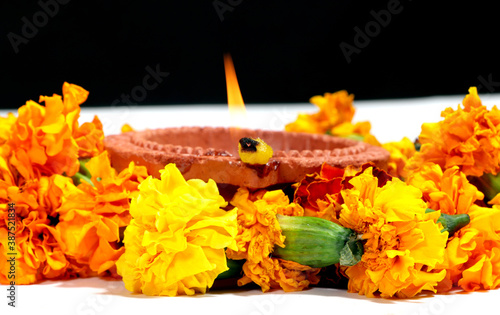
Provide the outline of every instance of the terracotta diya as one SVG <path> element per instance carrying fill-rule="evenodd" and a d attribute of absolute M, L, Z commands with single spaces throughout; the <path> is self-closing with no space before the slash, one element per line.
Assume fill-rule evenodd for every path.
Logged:
<path fill-rule="evenodd" d="M 300 181 L 305 175 L 319 171 L 323 162 L 343 168 L 349 165 L 359 166 L 367 162 L 372 162 L 379 167 L 386 168 L 389 154 L 385 149 L 349 139 L 334 137 L 327 135 L 233 128 L 193 127 L 178 127 L 125 133 L 106 137 L 105 146 L 110 155 L 112 166 L 119 171 L 127 167 L 131 161 L 146 166 L 151 175 L 160 177 L 159 170 L 169 163 L 175 163 L 186 179 L 198 178 L 206 181 L 211 178 L 220 185 L 227 184 L 252 188 L 262 188 L 280 184 L 287 184 Z M 252 165 L 242 162 L 238 153 L 238 140 L 245 137 L 250 138 L 260 138 L 272 147 L 274 153 L 267 164 Z M 232 115 L 244 114 L 245 109 L 231 56 L 224 55 L 229 110 Z"/>
<path fill-rule="evenodd" d="M 206 181 L 211 178 L 219 184 L 228 184 L 253 188 L 262 188 L 278 184 L 298 182 L 306 175 L 319 171 L 323 162 L 342 168 L 352 165 L 359 166 L 367 162 L 372 162 L 379 167 L 386 168 L 389 154 L 385 149 L 354 140 L 326 135 L 262 130 L 241 129 L 218 127 L 179 127 L 131 132 L 106 137 L 105 146 L 109 153 L 112 165 L 119 171 L 127 167 L 130 161 L 146 166 L 151 175 L 159 177 L 159 172 L 167 163 L 175 163 L 186 179 L 198 178 Z M 238 154 L 238 140 L 244 137 L 261 138 L 273 148 L 274 154 L 266 165 L 250 165 L 241 161 Z"/>

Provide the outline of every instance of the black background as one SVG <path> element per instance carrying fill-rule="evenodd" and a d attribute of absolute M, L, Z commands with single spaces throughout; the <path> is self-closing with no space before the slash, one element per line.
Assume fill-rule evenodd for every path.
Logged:
<path fill-rule="evenodd" d="M 225 103 L 226 99 L 223 52 L 231 52 L 245 103 L 290 102 L 307 102 L 311 96 L 345 89 L 359 99 L 387 98 L 453 94 L 465 95 L 469 86 L 476 85 L 482 93 L 496 92 L 500 87 L 498 10 L 487 2 L 399 1 L 398 13 L 393 14 L 385 27 L 376 22 L 373 12 L 380 12 L 398 1 L 267 1 L 253 0 L 99 1 L 65 0 L 63 4 L 52 0 L 28 1 L 0 0 L 0 77 L 1 107 L 17 108 L 29 99 L 38 100 L 39 95 L 60 94 L 63 81 L 78 84 L 91 92 L 85 106 L 141 104 Z M 371 25 L 372 37 L 347 60 L 340 47 L 341 43 L 355 46 L 357 29 L 364 30 Z M 148 74 L 147 67 L 169 73 L 154 89 L 144 90 L 144 79 Z M 36 34 L 26 37 L 26 20 L 36 26 Z M 23 43 L 12 44 L 13 37 L 26 39 Z M 50 8 L 51 18 L 44 7 Z M 156 83 L 150 77 L 148 83 Z"/>

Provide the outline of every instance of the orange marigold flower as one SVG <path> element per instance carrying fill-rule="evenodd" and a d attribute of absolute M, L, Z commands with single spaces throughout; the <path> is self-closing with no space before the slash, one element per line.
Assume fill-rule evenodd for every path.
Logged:
<path fill-rule="evenodd" d="M 421 149 L 408 164 L 409 169 L 415 169 L 425 162 L 433 162 L 445 169 L 458 166 L 465 175 L 480 176 L 484 173 L 497 174 L 500 170 L 500 115 L 500 110 L 495 106 L 490 110 L 483 106 L 480 100 L 475 87 L 471 87 L 468 94 L 463 101 L 463 108 L 459 105 L 456 110 L 448 108 L 441 113 L 445 120 L 435 123 L 423 123 L 419 140 L 421 144 Z"/>
<path fill-rule="evenodd" d="M 407 183 L 420 189 L 423 194 L 423 198 L 427 203 L 428 208 L 435 210 L 439 210 L 443 213 L 450 214 L 468 214 L 470 208 L 475 202 L 483 199 L 484 195 L 475 186 L 470 183 L 464 173 L 460 171 L 458 166 L 452 167 L 443 172 L 439 165 L 432 163 L 425 163 L 416 170 L 411 172 L 407 179 Z"/>
<path fill-rule="evenodd" d="M 467 291 L 482 289 L 492 289 L 498 287 L 500 283 L 500 260 L 498 256 L 500 245 L 500 209 L 480 207 L 475 202 L 482 200 L 484 196 L 475 186 L 470 183 L 464 173 L 460 171 L 458 166 L 451 167 L 443 172 L 439 165 L 432 163 L 425 163 L 417 170 L 411 173 L 407 182 L 421 190 L 429 208 L 448 214 L 468 214 L 471 222 L 465 227 L 456 232 L 448 241 L 445 254 L 445 260 L 435 268 L 446 270 L 446 276 L 438 285 L 439 291 L 447 291 L 458 285 Z"/>
<path fill-rule="evenodd" d="M 325 93 L 324 96 L 315 96 L 310 99 L 311 103 L 316 105 L 319 109 L 318 113 L 308 114 L 302 113 L 298 115 L 297 119 L 293 122 L 285 126 L 285 131 L 296 132 L 319 133 L 323 134 L 327 133 L 335 136 L 344 137 L 366 142 L 374 145 L 381 146 L 380 142 L 370 133 L 371 125 L 369 121 L 352 123 L 355 110 L 353 103 L 354 96 L 343 90 L 333 93 Z"/>
<path fill-rule="evenodd" d="M 401 140 L 402 141 L 385 143 L 381 146 L 385 149 L 390 152 L 390 157 L 388 163 L 388 173 L 393 176 L 401 179 L 405 179 L 408 175 L 408 170 L 404 169 L 409 160 L 416 152 L 414 144 L 409 138 L 405 137 Z"/>
<path fill-rule="evenodd" d="M 103 127 L 101 122 L 96 115 L 91 122 L 84 123 L 73 133 L 73 137 L 74 137 L 79 149 L 78 153 L 78 157 L 81 159 L 93 157 L 98 155 L 104 151 L 104 136 Z"/>
<path fill-rule="evenodd" d="M 319 108 L 319 112 L 312 114 L 299 114 L 296 121 L 286 125 L 285 130 L 293 132 L 325 133 L 332 128 L 346 122 L 351 122 L 355 112 L 353 104 L 354 95 L 348 93 L 344 90 L 334 93 L 325 93 L 324 96 L 315 96 L 310 99 L 310 102 Z"/>
<path fill-rule="evenodd" d="M 500 209 L 496 205 L 492 208 L 488 208 L 472 205 L 468 212 L 471 219 L 470 224 L 456 232 L 447 244 L 445 261 L 437 267 L 446 269 L 447 275 L 440 285 L 440 291 L 448 291 L 454 286 L 459 286 L 466 291 L 472 291 L 486 289 L 495 289 L 500 287 L 500 236 L 498 232 L 500 229 Z"/>
<path fill-rule="evenodd" d="M 12 113 L 8 113 L 7 117 L 1 117 L 0 115 L 0 146 L 4 144 L 6 142 L 11 138 L 12 128 L 13 125 L 17 119 Z"/>
<path fill-rule="evenodd" d="M 0 181 L 0 237 L 7 239 L 8 223 L 8 204 L 14 204 L 16 229 L 16 284 L 31 284 L 43 279 L 51 279 L 63 277 L 66 273 L 69 264 L 65 256 L 65 246 L 58 231 L 53 226 L 57 219 L 57 214 L 53 211 L 52 206 L 60 204 L 66 184 L 71 183 L 71 179 L 58 175 L 54 175 L 50 177 L 42 177 L 36 180 L 32 180 L 24 184 L 22 188 L 8 184 L 4 181 Z M 1 263 L 0 272 L 0 283 L 5 284 L 11 282 L 7 278 L 9 265 Z M 7 262 L 7 246 L 3 241 L 0 245 L 0 259 Z"/>
<path fill-rule="evenodd" d="M 421 198 L 421 192 L 416 188 L 408 185 L 396 178 L 379 187 L 378 180 L 372 173 L 372 168 L 367 168 L 363 173 L 350 179 L 349 183 L 353 188 L 343 190 L 342 195 L 344 200 L 339 220 L 344 227 L 351 228 L 361 235 L 367 241 L 364 245 L 364 253 L 360 262 L 352 267 L 346 267 L 345 272 L 349 279 L 348 286 L 349 291 L 373 297 L 378 291 L 382 297 L 411 297 L 424 290 L 430 290 L 436 292 L 436 285 L 445 277 L 446 271 L 431 271 L 435 266 L 443 261 L 448 232 L 441 232 L 441 224 L 435 224 L 440 212 L 425 215 L 426 205 Z"/>
<path fill-rule="evenodd" d="M 78 171 L 78 149 L 74 141 L 71 136 L 71 131 L 69 126 L 72 122 L 67 123 L 62 102 L 50 102 L 44 107 L 32 101 L 28 101 L 25 105 L 19 108 L 17 121 L 13 126 L 13 132 L 10 144 L 13 149 L 10 163 L 17 168 L 21 175 L 26 179 L 36 177 L 40 174 L 46 175 L 66 173 L 72 175 Z M 29 173 L 26 165 L 31 165 L 35 173 Z"/>
<path fill-rule="evenodd" d="M 103 138 L 102 125 L 96 116 L 92 122 L 79 125 L 80 105 L 87 99 L 88 91 L 74 84 L 63 83 L 63 95 L 41 96 L 38 102 L 45 102 L 45 107 L 31 100 L 19 108 L 17 118 L 12 114 L 0 119 L 0 234 L 7 238 L 7 228 L 8 204 L 15 204 L 16 224 L 17 258 L 16 283 L 23 284 L 34 283 L 43 279 L 65 278 L 77 275 L 84 275 L 86 266 L 81 264 L 68 255 L 67 239 L 57 227 L 60 219 L 58 209 L 65 203 L 70 192 L 76 190 L 71 178 L 62 175 L 73 176 L 79 169 L 79 158 L 95 156 L 103 151 Z M 123 206 L 111 197 L 110 202 L 114 211 Z M 6 248 L 4 242 L 0 246 L 0 256 L 6 255 Z M 89 205 L 92 201 L 85 199 L 78 206 Z M 126 184 L 123 188 L 129 190 L 134 187 Z M 7 279 L 0 277 L 3 284 Z M 89 255 L 86 251 L 80 255 Z M 105 260 L 107 255 L 101 255 Z M 0 269 L 6 268 L 3 264 Z"/>
<path fill-rule="evenodd" d="M 227 250 L 227 257 L 231 259 L 246 259 L 243 268 L 244 276 L 238 280 L 238 285 L 244 285 L 253 281 L 260 286 L 263 292 L 276 288 L 281 288 L 285 291 L 297 291 L 305 289 L 311 284 L 315 284 L 319 282 L 318 274 L 320 269 L 301 265 L 297 263 L 271 257 L 275 245 L 283 247 L 285 238 L 281 233 L 281 229 L 277 220 L 276 214 L 292 215 L 299 216 L 303 215 L 303 210 L 299 205 L 289 202 L 288 197 L 280 190 L 269 191 L 261 190 L 251 195 L 247 188 L 239 188 L 231 202 L 238 210 L 238 235 L 236 236 L 237 250 Z"/>
<path fill-rule="evenodd" d="M 319 173 L 310 174 L 306 175 L 302 181 L 293 185 L 295 187 L 294 202 L 304 208 L 304 215 L 317 217 L 333 221 L 337 220 L 337 213 L 340 208 L 339 198 L 341 198 L 340 193 L 342 185 L 344 170 L 324 163 L 321 168 Z"/>
<path fill-rule="evenodd" d="M 123 252 L 125 248 L 118 246 L 121 241 L 120 230 L 128 225 L 131 219 L 129 212 L 129 199 L 137 194 L 138 186 L 147 176 L 146 168 L 142 166 L 136 166 L 133 162 L 118 174 L 111 166 L 107 153 L 103 153 L 89 160 L 85 165 L 92 175 L 92 184 L 85 182 L 80 183 L 78 187 L 72 186 L 67 187 L 62 204 L 57 210 L 59 217 L 59 223 L 55 226 L 66 246 L 66 254 L 81 266 L 88 266 L 90 273 L 101 274 L 108 270 L 114 275 L 115 263 Z"/>
<path fill-rule="evenodd" d="M 32 178 L 39 175 L 64 174 L 72 177 L 78 170 L 78 163 L 79 153 L 83 157 L 95 155 L 103 151 L 102 138 L 103 140 L 102 126 L 96 118 L 93 123 L 88 123 L 78 126 L 78 119 L 80 112 L 79 105 L 86 100 L 88 92 L 79 86 L 64 82 L 63 93 L 64 98 L 56 94 L 52 96 L 40 96 L 40 102 L 45 102 L 45 107 L 33 101 L 29 101 L 23 106 L 18 109 L 18 117 L 12 125 L 12 131 L 9 139 L 6 143 L 12 148 L 10 162 L 20 173 L 25 178 Z M 30 173 L 27 168 L 26 164 L 31 164 L 35 173 Z"/>
<path fill-rule="evenodd" d="M 8 156 L 10 156 L 10 154 L 11 148 L 7 145 L 0 145 L 0 185 L 2 185 L 2 183 L 8 187 L 8 186 L 12 186 L 16 185 L 17 181 L 17 177 L 13 172 L 13 168 L 8 161 Z M 0 193 L 2 192 L 0 189 Z"/>

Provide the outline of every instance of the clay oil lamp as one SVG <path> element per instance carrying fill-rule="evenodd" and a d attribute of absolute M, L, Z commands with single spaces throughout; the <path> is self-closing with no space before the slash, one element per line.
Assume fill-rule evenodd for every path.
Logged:
<path fill-rule="evenodd" d="M 146 166 L 151 175 L 159 177 L 159 172 L 166 164 L 175 163 L 186 179 L 198 178 L 206 181 L 211 178 L 220 185 L 242 186 L 253 189 L 298 182 L 306 175 L 319 171 L 323 162 L 342 168 L 352 165 L 359 166 L 367 162 L 372 162 L 379 167 L 385 168 L 390 154 L 384 149 L 359 141 L 327 135 L 240 128 L 236 127 L 175 127 L 131 132 L 107 136 L 105 140 L 105 146 L 109 153 L 112 164 L 118 171 L 128 167 L 130 161 Z M 241 138 L 261 138 L 273 149 L 273 155 L 266 164 L 249 164 L 242 161 L 238 153 L 238 143 Z M 243 115 L 245 110 L 232 61 L 229 56 L 225 56 L 225 62 L 228 102 L 231 115 Z"/>

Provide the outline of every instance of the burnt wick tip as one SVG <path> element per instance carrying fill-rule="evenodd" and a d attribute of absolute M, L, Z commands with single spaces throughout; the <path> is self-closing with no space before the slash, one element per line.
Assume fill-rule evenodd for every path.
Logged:
<path fill-rule="evenodd" d="M 239 142 L 241 146 L 242 151 L 252 152 L 256 152 L 257 150 L 257 145 L 259 145 L 259 142 L 255 140 L 250 138 L 244 137 L 239 140 Z"/>

